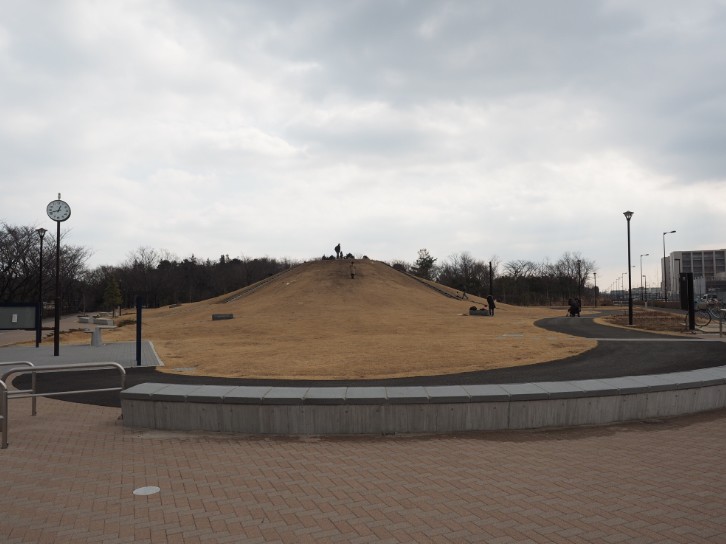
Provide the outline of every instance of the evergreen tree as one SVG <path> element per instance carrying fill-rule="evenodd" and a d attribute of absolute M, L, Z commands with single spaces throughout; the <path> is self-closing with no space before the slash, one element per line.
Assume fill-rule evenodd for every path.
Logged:
<path fill-rule="evenodd" d="M 118 283 L 114 277 L 110 276 L 106 284 L 103 297 L 103 301 L 104 307 L 109 308 L 113 311 L 116 307 L 120 305 L 123 299 L 121 293 Z"/>
<path fill-rule="evenodd" d="M 434 279 L 434 272 L 435 270 L 434 266 L 437 259 L 431 256 L 426 248 L 418 250 L 418 257 L 412 269 L 412 273 L 417 276 L 425 279 L 432 280 Z"/>

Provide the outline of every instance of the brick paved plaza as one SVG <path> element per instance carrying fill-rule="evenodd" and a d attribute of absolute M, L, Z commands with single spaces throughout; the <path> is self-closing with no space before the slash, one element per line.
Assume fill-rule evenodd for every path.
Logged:
<path fill-rule="evenodd" d="M 10 400 L 10 447 L 0 452 L 4 489 L 0 499 L 0 541 L 5 542 L 110 542 L 484 542 L 491 543 L 618 542 L 726 542 L 726 411 L 668 420 L 598 428 L 492 433 L 451 436 L 344 438 L 328 439 L 260 438 L 204 433 L 178 433 L 124 429 L 118 410 L 40 398 L 37 417 L 31 417 L 29 399 Z M 159 486 L 160 493 L 139 497 L 132 492 L 143 486 Z"/>

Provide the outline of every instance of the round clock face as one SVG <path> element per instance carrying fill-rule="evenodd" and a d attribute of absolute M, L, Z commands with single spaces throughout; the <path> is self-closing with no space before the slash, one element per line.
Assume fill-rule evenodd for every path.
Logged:
<path fill-rule="evenodd" d="M 69 205 L 65 202 L 61 200 L 56 200 L 49 203 L 47 207 L 47 214 L 52 220 L 59 221 L 64 221 L 68 219 L 71 214 L 71 210 Z"/>

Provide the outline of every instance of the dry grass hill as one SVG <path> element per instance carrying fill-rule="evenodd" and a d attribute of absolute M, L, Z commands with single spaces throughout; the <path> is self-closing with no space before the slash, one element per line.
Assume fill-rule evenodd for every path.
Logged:
<path fill-rule="evenodd" d="M 196 303 L 143 311 L 143 338 L 152 341 L 165 365 L 164 371 L 206 375 L 258 378 L 360 379 L 455 373 L 550 361 L 580 353 L 595 346 L 595 341 L 555 334 L 532 326 L 537 318 L 563 314 L 560 310 L 521 308 L 500 304 L 494 318 L 467 316 L 470 305 L 484 306 L 483 299 L 457 300 L 444 296 L 417 280 L 395 270 L 383 263 L 369 260 L 356 261 L 356 279 L 350 279 L 348 260 L 308 262 L 264 282 L 218 298 Z M 133 340 L 136 327 L 126 326 L 104 333 L 105 342 Z M 212 314 L 233 313 L 234 319 L 213 321 Z M 86 334 L 78 342 L 88 342 Z"/>

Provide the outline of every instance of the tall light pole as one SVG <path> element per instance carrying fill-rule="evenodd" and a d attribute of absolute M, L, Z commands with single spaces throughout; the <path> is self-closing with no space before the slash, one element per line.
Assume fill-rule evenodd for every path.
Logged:
<path fill-rule="evenodd" d="M 667 297 L 668 293 L 667 274 L 666 259 L 665 236 L 672 233 L 676 233 L 676 229 L 671 231 L 663 232 L 663 256 L 664 262 L 663 260 L 664 277 L 663 275 L 664 283 L 664 298 L 665 302 L 669 301 Z"/>
<path fill-rule="evenodd" d="M 641 275 L 641 280 L 645 280 L 645 290 L 647 291 L 647 279 L 646 275 Z M 647 301 L 647 293 L 646 294 L 646 303 Z"/>
<path fill-rule="evenodd" d="M 36 348 L 39 347 L 42 338 L 43 298 L 43 240 L 47 230 L 43 228 L 39 228 L 35 231 L 39 235 L 40 241 L 39 267 L 38 290 L 38 310 L 36 336 Z"/>
<path fill-rule="evenodd" d="M 629 321 L 629 325 L 633 326 L 633 304 L 632 293 L 631 270 L 631 259 L 630 236 L 630 221 L 634 213 L 635 212 L 629 211 L 623 212 L 627 222 L 627 231 L 628 253 L 628 271 L 629 287 L 628 291 Z"/>
<path fill-rule="evenodd" d="M 643 294 L 643 283 L 642 266 L 642 257 L 645 256 L 649 256 L 649 254 L 641 254 L 640 257 L 640 270 L 641 282 L 640 280 L 641 286 L 641 301 L 645 300 L 644 299 Z"/>
<path fill-rule="evenodd" d="M 594 301 L 594 306 L 597 307 L 598 292 L 597 289 L 597 273 L 595 272 L 593 272 L 594 278 L 594 289 L 595 291 L 594 296 L 595 294 Z"/>

